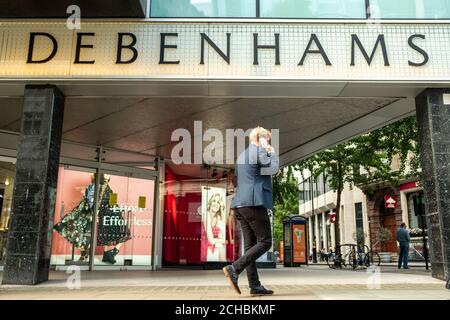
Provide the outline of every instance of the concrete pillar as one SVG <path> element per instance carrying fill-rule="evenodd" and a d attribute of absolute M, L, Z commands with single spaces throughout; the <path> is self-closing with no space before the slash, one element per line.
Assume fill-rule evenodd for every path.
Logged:
<path fill-rule="evenodd" d="M 427 89 L 416 98 L 416 109 L 419 128 L 419 138 L 423 176 L 424 191 L 426 199 L 426 210 L 428 229 L 428 235 L 430 243 L 430 258 L 432 266 L 432 273 L 433 277 L 445 280 L 449 280 L 450 258 L 450 89 Z"/>
<path fill-rule="evenodd" d="M 64 106 L 64 96 L 55 86 L 45 85 L 26 86 L 25 90 L 20 139 L 18 148 L 16 168 L 16 176 L 13 194 L 11 216 L 3 278 L 3 284 L 23 284 L 32 285 L 48 280 L 51 249 L 52 232 L 61 141 Z"/>
<path fill-rule="evenodd" d="M 319 229 L 319 218 L 317 213 L 314 213 L 315 223 L 315 238 L 317 253 L 321 248 L 320 236 Z"/>
<path fill-rule="evenodd" d="M 331 245 L 334 251 L 336 250 L 336 246 L 335 229 L 335 224 L 333 223 L 332 222 L 330 230 L 331 234 L 331 243 L 332 241 Z"/>
<path fill-rule="evenodd" d="M 314 239 L 313 238 L 313 231 L 312 220 L 312 216 L 308 217 L 308 231 L 309 247 L 309 251 L 310 251 L 312 251 Z M 309 252 L 308 251 L 308 256 L 309 254 Z"/>
<path fill-rule="evenodd" d="M 329 247 L 328 243 L 328 239 L 327 230 L 326 221 L 325 212 L 322 212 L 322 224 L 323 238 L 324 248 L 327 252 Z"/>

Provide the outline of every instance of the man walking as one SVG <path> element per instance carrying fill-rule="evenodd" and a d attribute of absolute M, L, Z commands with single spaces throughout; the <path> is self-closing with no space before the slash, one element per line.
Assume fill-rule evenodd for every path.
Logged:
<path fill-rule="evenodd" d="M 397 236 L 397 241 L 399 242 L 400 250 L 398 261 L 398 269 L 401 269 L 403 263 L 403 269 L 408 269 L 408 261 L 410 236 L 409 232 L 406 228 L 406 224 L 403 222 L 400 227 L 397 231 L 396 238 Z"/>
<path fill-rule="evenodd" d="M 279 165 L 278 158 L 273 147 L 269 144 L 271 132 L 261 127 L 257 127 L 250 132 L 250 146 L 238 156 L 235 172 L 237 179 L 237 191 L 231 204 L 236 218 L 240 223 L 243 234 L 245 250 L 245 254 L 232 264 L 222 268 L 231 287 L 239 294 L 241 294 L 238 284 L 238 276 L 245 268 L 247 275 L 251 295 L 256 296 L 273 294 L 272 290 L 267 289 L 261 285 L 256 266 L 256 260 L 271 248 L 272 243 L 271 226 L 267 209 L 273 209 L 273 193 L 271 176 L 277 173 Z"/>

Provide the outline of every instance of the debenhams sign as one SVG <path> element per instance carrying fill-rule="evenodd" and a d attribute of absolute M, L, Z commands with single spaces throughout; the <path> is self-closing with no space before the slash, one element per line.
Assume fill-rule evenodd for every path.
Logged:
<path fill-rule="evenodd" d="M 81 30 L 68 30 L 64 23 L 56 22 L 41 23 L 35 22 L 0 22 L 0 78 L 71 78 L 144 78 L 153 79 L 170 78 L 193 79 L 276 79 L 299 80 L 379 80 L 450 81 L 450 27 L 446 24 L 392 24 L 376 25 L 351 23 L 347 24 L 332 23 L 328 24 L 216 23 L 151 23 L 147 22 L 127 23 L 84 23 Z"/>

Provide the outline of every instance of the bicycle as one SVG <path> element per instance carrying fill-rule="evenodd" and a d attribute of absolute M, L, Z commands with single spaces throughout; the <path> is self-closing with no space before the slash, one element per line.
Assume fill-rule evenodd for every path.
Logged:
<path fill-rule="evenodd" d="M 377 252 L 371 251 L 367 245 L 361 246 L 355 244 L 345 244 L 337 247 L 336 253 L 330 253 L 326 256 L 327 264 L 331 269 L 335 269 L 345 267 L 355 270 L 359 267 L 363 268 L 367 268 L 373 265 L 379 266 L 381 262 L 381 259 Z"/>
<path fill-rule="evenodd" d="M 378 253 L 371 251 L 367 245 L 353 245 L 352 248 L 349 259 L 349 263 L 354 270 L 359 267 L 364 268 L 368 268 L 372 265 L 380 266 L 381 259 Z"/>
<path fill-rule="evenodd" d="M 326 256 L 327 264 L 330 268 L 335 269 L 345 267 L 349 267 L 348 261 L 349 262 L 350 262 L 349 258 L 351 250 L 348 251 L 343 249 L 346 247 L 350 247 L 353 245 L 349 244 L 344 244 L 339 246 L 335 249 L 337 249 L 335 253 L 330 253 Z"/>

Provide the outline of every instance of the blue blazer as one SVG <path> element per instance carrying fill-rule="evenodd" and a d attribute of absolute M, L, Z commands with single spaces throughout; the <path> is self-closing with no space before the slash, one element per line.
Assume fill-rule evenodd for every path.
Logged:
<path fill-rule="evenodd" d="M 269 153 L 263 148 L 250 143 L 250 146 L 239 155 L 235 169 L 235 174 L 237 178 L 237 190 L 230 208 L 243 207 L 263 206 L 267 209 L 273 209 L 273 195 L 272 176 L 278 172 L 279 166 L 279 161 L 278 156 L 274 153 Z"/>

